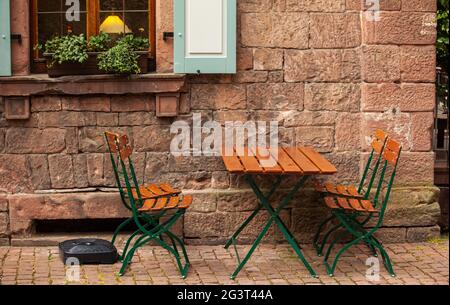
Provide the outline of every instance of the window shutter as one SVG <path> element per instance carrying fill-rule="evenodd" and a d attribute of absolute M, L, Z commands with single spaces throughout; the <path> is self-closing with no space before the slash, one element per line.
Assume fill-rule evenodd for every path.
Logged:
<path fill-rule="evenodd" d="M 0 64 L 0 76 L 12 76 L 11 69 L 11 44 L 10 21 L 10 0 L 0 0 L 0 58 L 1 56 Z"/>
<path fill-rule="evenodd" d="M 174 73 L 236 73 L 236 0 L 174 0 Z"/>

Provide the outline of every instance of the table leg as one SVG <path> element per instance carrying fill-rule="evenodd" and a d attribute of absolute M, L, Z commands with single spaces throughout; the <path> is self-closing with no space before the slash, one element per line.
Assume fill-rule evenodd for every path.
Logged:
<path fill-rule="evenodd" d="M 306 260 L 303 255 L 292 233 L 287 228 L 283 221 L 279 218 L 279 214 L 284 207 L 289 203 L 294 195 L 307 179 L 307 176 L 302 177 L 294 187 L 287 195 L 276 209 L 271 206 L 268 200 L 268 196 L 265 196 L 258 187 L 252 176 L 248 175 L 246 177 L 248 182 L 258 198 L 260 204 L 255 214 L 251 214 L 252 218 L 263 208 L 267 209 L 270 215 L 270 217 L 267 223 L 256 239 L 251 248 L 242 261 L 231 276 L 231 279 L 234 279 L 249 259 L 267 232 L 273 222 L 274 221 L 296 253 L 313 277 L 317 277 L 315 272 Z M 273 187 L 270 194 L 272 194 L 279 185 L 279 184 L 274 189 Z"/>
<path fill-rule="evenodd" d="M 259 212 L 263 207 L 260 203 L 257 208 L 252 213 L 241 225 L 227 242 L 225 246 L 225 249 L 229 248 L 229 247 L 234 241 L 242 231 L 253 219 Z M 265 197 L 269 199 L 273 194 L 281 183 L 283 179 L 283 176 L 279 176 L 267 195 Z"/>

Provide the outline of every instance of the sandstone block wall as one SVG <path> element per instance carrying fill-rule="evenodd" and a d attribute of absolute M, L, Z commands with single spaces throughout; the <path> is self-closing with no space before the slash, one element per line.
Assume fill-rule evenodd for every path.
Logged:
<path fill-rule="evenodd" d="M 131 137 L 138 176 L 147 181 L 167 181 L 195 195 L 195 202 L 184 218 L 181 230 L 186 240 L 192 243 L 222 243 L 256 205 L 255 199 L 242 178 L 226 172 L 220 159 L 205 157 L 175 158 L 169 154 L 170 124 L 177 119 L 190 120 L 193 112 L 200 112 L 204 120 L 278 120 L 280 127 L 280 141 L 286 145 L 312 145 L 335 163 L 339 172 L 332 180 L 355 183 L 359 180 L 361 169 L 368 155 L 368 138 L 375 128 L 381 128 L 402 142 L 403 150 L 396 182 L 384 228 L 380 232 L 383 240 L 393 242 L 423 240 L 439 234 L 437 223 L 439 216 L 438 191 L 433 185 L 434 154 L 431 149 L 431 139 L 435 93 L 434 78 L 436 33 L 434 24 L 436 0 L 381 0 L 380 21 L 370 21 L 366 14 L 364 0 L 238 0 L 238 72 L 234 75 L 210 75 L 186 76 L 187 90 L 181 94 L 180 116 L 175 119 L 160 119 L 155 116 L 155 101 L 153 95 L 82 95 L 76 96 L 45 94 L 31 97 L 31 118 L 25 121 L 10 121 L 3 117 L 4 102 L 0 100 L 0 241 L 7 244 L 8 238 L 33 235 L 33 219 L 59 219 L 124 217 L 126 212 L 121 210 L 117 194 L 109 192 L 115 183 L 102 134 L 105 130 L 127 132 Z M 282 213 L 282 217 L 300 240 L 309 241 L 318 224 L 327 214 L 314 192 L 307 189 Z M 172 72 L 173 45 L 170 40 L 164 41 L 160 32 L 157 36 L 157 73 Z M 157 0 L 157 31 L 172 31 L 172 1 Z M 29 69 L 27 36 L 25 44 L 15 52 L 14 70 L 16 74 L 27 74 Z M 23 10 L 13 6 L 13 28 L 29 17 Z M 250 241 L 264 221 L 261 217 L 244 235 L 244 241 Z M 274 229 L 267 241 L 280 240 L 280 234 Z M 268 177 L 260 182 L 264 185 L 271 185 Z"/>

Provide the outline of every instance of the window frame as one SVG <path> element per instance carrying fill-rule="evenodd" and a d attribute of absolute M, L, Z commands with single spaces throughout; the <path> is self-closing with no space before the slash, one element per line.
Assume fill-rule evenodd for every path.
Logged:
<path fill-rule="evenodd" d="M 47 73 L 46 60 L 39 57 L 39 51 L 34 48 L 38 43 L 39 32 L 38 25 L 38 0 L 31 0 L 30 11 L 30 28 L 31 46 L 30 50 L 31 70 L 32 73 Z M 87 38 L 98 34 L 100 25 L 100 0 L 86 0 L 86 34 Z M 156 15 L 155 11 L 156 7 L 156 0 L 148 0 L 149 10 L 149 16 L 148 20 L 149 30 L 149 40 L 150 44 L 149 53 L 149 58 L 155 60 L 156 56 Z"/>

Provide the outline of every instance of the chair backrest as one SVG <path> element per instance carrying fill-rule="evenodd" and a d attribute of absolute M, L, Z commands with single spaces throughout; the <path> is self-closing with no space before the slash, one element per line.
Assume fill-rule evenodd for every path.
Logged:
<path fill-rule="evenodd" d="M 138 183 L 134 169 L 133 163 L 131 159 L 132 151 L 131 145 L 129 143 L 129 139 L 127 135 L 121 135 L 111 132 L 105 132 L 105 136 L 108 146 L 110 157 L 116 180 L 117 185 L 123 202 L 130 209 L 137 206 L 136 204 L 132 189 L 134 188 L 136 192 L 139 206 L 143 204 L 142 196 L 141 196 Z M 120 174 L 122 174 L 125 187 L 125 191 L 122 185 Z M 131 205 L 127 205 L 129 201 Z M 127 174 L 129 170 L 130 174 Z M 127 196 L 129 200 L 126 200 Z"/>
<path fill-rule="evenodd" d="M 402 148 L 400 143 L 393 139 L 388 139 L 386 143 L 382 157 L 383 163 L 380 175 L 377 189 L 374 200 L 374 206 L 376 206 L 380 200 L 380 196 L 383 189 L 386 189 L 383 199 L 381 203 L 379 220 L 380 224 L 384 215 L 385 209 L 386 209 L 396 173 L 398 163 Z M 388 169 L 391 171 L 389 180 L 386 180 L 385 178 Z"/>
<path fill-rule="evenodd" d="M 371 145 L 372 149 L 367 162 L 364 168 L 363 174 L 358 188 L 358 192 L 361 193 L 364 189 L 365 184 L 369 171 L 371 171 L 370 179 L 364 193 L 364 198 L 368 198 L 370 194 L 372 187 L 376 177 L 381 159 L 386 142 L 388 138 L 387 134 L 383 131 L 379 129 L 376 129 L 372 137 Z M 374 165 L 372 168 L 371 166 L 374 160 Z"/>

